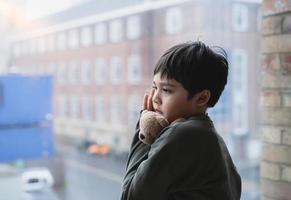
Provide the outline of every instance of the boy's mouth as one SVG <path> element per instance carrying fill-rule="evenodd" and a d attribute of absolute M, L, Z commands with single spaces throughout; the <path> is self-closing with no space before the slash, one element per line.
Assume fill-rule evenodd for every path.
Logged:
<path fill-rule="evenodd" d="M 155 109 L 155 112 L 162 115 L 163 114 L 162 111 L 158 110 L 160 109 Z"/>

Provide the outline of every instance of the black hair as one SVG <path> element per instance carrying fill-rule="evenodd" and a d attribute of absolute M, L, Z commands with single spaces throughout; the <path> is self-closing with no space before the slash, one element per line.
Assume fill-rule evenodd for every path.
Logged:
<path fill-rule="evenodd" d="M 228 66 L 227 55 L 224 49 L 220 47 L 216 46 L 211 47 L 207 46 L 201 41 L 196 41 L 194 42 L 189 42 L 176 45 L 167 50 L 160 58 L 157 63 L 154 70 L 154 75 L 160 73 L 162 77 L 165 76 L 170 79 L 174 79 L 180 83 L 189 93 L 188 99 L 191 99 L 196 93 L 200 92 L 205 89 L 209 90 L 211 92 L 211 96 L 207 104 L 209 107 L 213 107 L 217 102 L 227 82 L 228 70 Z"/>

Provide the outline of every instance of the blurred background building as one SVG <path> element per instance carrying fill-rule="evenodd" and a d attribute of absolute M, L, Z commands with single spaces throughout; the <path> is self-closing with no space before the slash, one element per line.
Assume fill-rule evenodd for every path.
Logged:
<path fill-rule="evenodd" d="M 226 49 L 229 57 L 231 74 L 228 86 L 218 106 L 210 112 L 224 136 L 246 137 L 252 133 L 257 133 L 256 123 L 258 118 L 256 111 L 257 107 L 258 81 L 257 83 L 259 59 L 255 52 L 259 51 L 260 4 L 256 3 L 229 1 L 162 1 L 152 2 L 132 0 L 116 1 L 113 5 L 104 0 L 97 3 L 90 1 L 51 16 L 34 21 L 34 26 L 23 32 L 19 32 L 13 37 L 10 55 L 10 66 L 25 74 L 52 74 L 55 78 L 55 126 L 56 134 L 77 139 L 88 137 L 99 142 L 104 142 L 122 148 L 127 148 L 132 134 L 132 129 L 138 117 L 144 91 L 151 87 L 152 72 L 156 61 L 166 49 L 175 44 L 192 40 L 201 40 L 210 45 L 219 45 Z"/>

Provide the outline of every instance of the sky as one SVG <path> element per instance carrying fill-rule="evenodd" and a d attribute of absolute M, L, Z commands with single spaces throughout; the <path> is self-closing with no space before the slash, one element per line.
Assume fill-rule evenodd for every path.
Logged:
<path fill-rule="evenodd" d="M 40 18 L 53 13 L 60 11 L 78 4 L 87 0 L 27 0 L 26 9 L 28 18 L 33 19 Z"/>

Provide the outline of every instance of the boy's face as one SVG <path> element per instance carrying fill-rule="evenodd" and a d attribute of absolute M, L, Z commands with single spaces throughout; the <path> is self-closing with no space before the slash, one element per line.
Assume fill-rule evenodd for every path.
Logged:
<path fill-rule="evenodd" d="M 188 101 L 188 92 L 180 83 L 173 79 L 169 79 L 165 76 L 161 77 L 160 72 L 154 76 L 153 82 L 153 86 L 154 93 L 152 98 L 153 102 L 153 107 L 155 111 L 163 115 L 170 123 L 174 121 L 179 118 L 187 118 L 195 114 L 196 105 L 195 102 L 195 96 Z"/>

